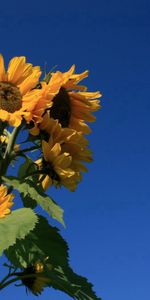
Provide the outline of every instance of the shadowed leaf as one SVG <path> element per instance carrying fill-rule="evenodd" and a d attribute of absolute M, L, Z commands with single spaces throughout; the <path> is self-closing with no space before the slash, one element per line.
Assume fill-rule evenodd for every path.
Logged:
<path fill-rule="evenodd" d="M 8 259 L 17 267 L 23 269 L 33 265 L 38 261 L 42 262 L 44 266 L 44 273 L 41 274 L 48 279 L 49 279 L 49 283 L 47 283 L 47 286 L 63 291 L 71 297 L 77 300 L 101 300 L 95 294 L 92 288 L 92 284 L 89 283 L 86 278 L 80 276 L 73 272 L 69 265 L 68 250 L 67 243 L 63 239 L 59 233 L 58 229 L 49 225 L 46 219 L 39 215 L 39 222 L 36 226 L 34 230 L 22 241 L 18 241 L 15 245 L 9 248 L 5 253 Z"/>

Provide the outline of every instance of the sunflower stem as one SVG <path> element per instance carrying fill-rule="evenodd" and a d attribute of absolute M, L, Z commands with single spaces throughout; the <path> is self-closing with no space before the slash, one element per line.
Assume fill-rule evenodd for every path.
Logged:
<path fill-rule="evenodd" d="M 0 176 L 4 176 L 6 173 L 10 163 L 11 159 L 11 153 L 14 147 L 17 136 L 21 128 L 21 124 L 19 127 L 15 127 L 13 131 L 10 136 L 7 146 L 3 159 L 1 165 L 0 172 Z"/>
<path fill-rule="evenodd" d="M 32 278 L 35 277 L 33 278 L 40 276 L 39 274 L 31 274 L 21 275 L 22 273 L 20 272 L 18 273 L 12 273 L 6 276 L 0 283 L 0 291 L 5 288 L 9 285 L 17 281 L 24 279 Z M 7 281 L 5 280 L 8 279 L 13 276 L 17 276 L 16 277 L 11 279 Z"/>
<path fill-rule="evenodd" d="M 11 153 L 12 149 L 13 150 L 16 139 L 21 127 L 20 125 L 19 127 L 15 127 L 11 135 L 8 143 L 7 146 L 4 156 L 4 159 L 8 159 L 6 158 L 9 157 Z"/>
<path fill-rule="evenodd" d="M 3 283 L 1 284 L 0 282 L 0 290 L 4 289 L 6 287 L 12 283 L 17 281 L 21 278 L 16 277 Z"/>
<path fill-rule="evenodd" d="M 13 273 L 9 273 L 4 277 L 0 283 L 0 287 L 1 289 L 1 285 L 4 284 L 7 280 L 8 279 L 13 276 L 14 276 L 14 271 Z"/>

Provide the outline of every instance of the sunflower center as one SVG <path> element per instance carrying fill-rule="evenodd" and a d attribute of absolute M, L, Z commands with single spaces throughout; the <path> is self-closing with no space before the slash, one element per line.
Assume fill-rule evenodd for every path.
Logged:
<path fill-rule="evenodd" d="M 7 82 L 0 82 L 0 109 L 2 109 L 8 112 L 13 113 L 16 111 L 18 111 L 22 106 L 22 96 L 18 87 L 17 88 L 14 84 Z"/>
<path fill-rule="evenodd" d="M 51 163 L 46 161 L 43 157 L 42 164 L 42 168 L 43 174 L 47 174 L 50 178 L 51 177 L 52 180 L 60 181 L 60 179 L 58 175 L 55 171 Z"/>
<path fill-rule="evenodd" d="M 53 119 L 58 119 L 60 124 L 63 126 L 61 127 L 68 127 L 70 122 L 71 110 L 71 103 L 69 95 L 66 90 L 65 88 L 61 87 L 59 92 L 53 99 L 53 105 L 51 109 L 50 110 L 50 117 L 55 118 Z"/>

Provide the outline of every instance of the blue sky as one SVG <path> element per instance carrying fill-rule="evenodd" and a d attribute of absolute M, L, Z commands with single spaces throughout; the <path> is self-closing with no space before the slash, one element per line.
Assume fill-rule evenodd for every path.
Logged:
<path fill-rule="evenodd" d="M 149 280 L 150 276 L 150 243 L 149 239 L 150 217 L 150 143 L 149 139 L 150 125 L 149 119 L 150 103 L 150 87 L 149 83 L 150 71 L 150 2 L 145 0 L 107 1 L 102 0 L 84 1 L 44 1 L 27 1 L 23 3 L 15 1 L 9 3 L 2 2 L 0 10 L 0 30 L 1 42 L 0 51 L 8 62 L 11 57 L 23 55 L 27 56 L 29 62 L 44 67 L 46 63 L 48 69 L 56 65 L 62 70 L 66 70 L 75 62 L 77 72 L 90 69 L 90 76 L 85 82 L 91 91 L 99 90 L 103 93 L 102 102 L 102 108 L 97 114 L 97 122 L 92 125 L 93 132 L 89 138 L 94 155 L 94 161 L 89 167 L 89 172 L 74 194 L 64 190 L 58 191 L 52 189 L 51 194 L 65 210 L 66 230 L 60 229 L 70 246 L 70 262 L 76 272 L 89 278 L 94 285 L 96 293 L 104 300 L 138 300 L 150 298 Z M 32 295 L 26 296 L 24 288 L 17 288 L 12 286 L 2 292 L 2 299 L 16 299 L 35 299 Z M 40 299 L 66 300 L 71 299 L 64 294 L 47 289 Z M 1 278 L 4 272 L 0 270 Z"/>

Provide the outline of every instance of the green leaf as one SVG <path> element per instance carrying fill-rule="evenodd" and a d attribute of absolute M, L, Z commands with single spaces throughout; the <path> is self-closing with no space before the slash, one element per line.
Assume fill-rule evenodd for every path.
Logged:
<path fill-rule="evenodd" d="M 2 252 L 10 246 L 16 243 L 17 239 L 22 239 L 32 230 L 33 230 L 38 220 L 37 216 L 34 212 L 34 211 L 29 208 L 22 208 L 14 211 L 9 215 L 2 219 L 0 219 L 0 255 L 2 255 Z"/>
<path fill-rule="evenodd" d="M 34 200 L 28 195 L 24 197 L 23 193 L 22 195 L 21 193 L 21 197 L 24 207 L 25 207 L 33 209 L 36 208 L 37 204 L 38 203 Z"/>
<path fill-rule="evenodd" d="M 25 161 L 24 163 L 20 165 L 20 167 L 18 171 L 18 175 L 19 179 L 22 179 L 30 173 L 31 173 L 35 171 L 36 171 L 36 167 L 34 162 L 28 157 L 26 155 Z M 37 202 L 30 197 L 29 195 L 25 196 L 21 192 L 21 197 L 24 207 L 29 207 L 33 209 L 37 206 Z"/>
<path fill-rule="evenodd" d="M 87 281 L 87 279 L 73 272 L 73 270 L 68 266 L 67 268 L 63 268 L 60 266 L 56 267 L 52 270 L 51 270 L 47 271 L 47 277 L 51 279 L 51 286 L 55 289 L 61 290 L 69 295 L 73 298 L 77 300 L 101 300 L 101 298 L 97 297 L 94 291 L 93 290 L 93 285 Z M 48 270 L 48 266 L 47 269 Z"/>
<path fill-rule="evenodd" d="M 39 222 L 31 233 L 30 232 L 22 242 L 18 240 L 16 244 L 8 249 L 5 253 L 7 257 L 15 267 L 23 269 L 35 264 L 37 261 L 44 263 L 44 275 L 42 272 L 42 276 L 48 278 L 50 283 L 47 283 L 48 286 L 63 291 L 71 297 L 77 300 L 101 300 L 95 294 L 92 288 L 92 284 L 89 283 L 86 278 L 80 276 L 73 272 L 69 265 L 68 250 L 68 246 L 59 233 L 58 229 L 49 225 L 46 219 L 39 215 Z"/>
<path fill-rule="evenodd" d="M 23 182 L 12 176 L 8 176 L 10 177 L 3 177 L 4 181 L 9 185 L 16 189 L 20 192 L 22 197 L 26 197 L 27 196 L 36 201 L 49 215 L 58 221 L 65 226 L 63 219 L 63 209 L 55 203 L 53 199 L 46 195 L 41 189 L 36 186 L 36 189 L 35 187 L 35 183 L 30 180 L 27 180 L 27 182 Z"/>
<path fill-rule="evenodd" d="M 44 261 L 46 257 L 49 257 L 52 264 L 56 266 L 61 265 L 66 266 L 68 263 L 68 248 L 67 243 L 63 239 L 59 233 L 58 229 L 56 227 L 52 227 L 44 217 L 38 215 L 38 219 L 39 221 L 33 231 L 29 233 L 27 237 L 22 241 L 18 241 L 14 247 L 10 247 L 7 251 L 7 256 L 12 263 L 17 267 L 21 268 L 33 264 L 40 259 L 40 260 Z"/>

